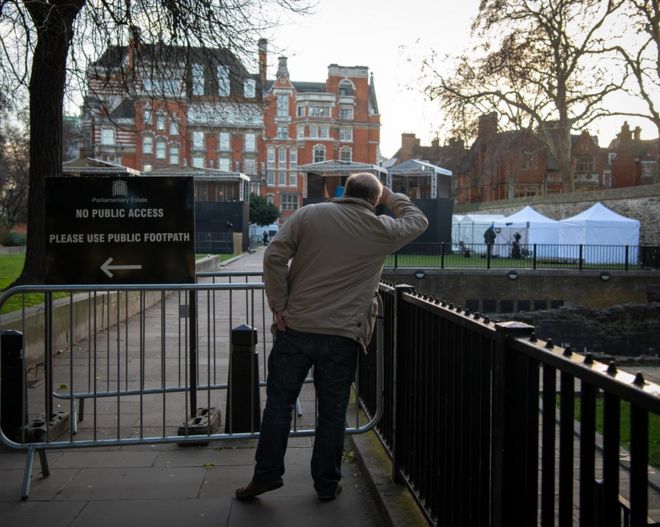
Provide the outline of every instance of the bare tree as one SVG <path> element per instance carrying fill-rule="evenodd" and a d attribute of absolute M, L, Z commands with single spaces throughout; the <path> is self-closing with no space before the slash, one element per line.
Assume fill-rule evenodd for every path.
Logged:
<path fill-rule="evenodd" d="M 27 219 L 28 176 L 29 166 L 29 140 L 26 127 L 19 124 L 10 125 L 5 123 L 0 132 L 3 138 L 0 147 L 3 151 L 0 155 L 0 231 L 3 236 L 9 233 L 16 224 Z"/>
<path fill-rule="evenodd" d="M 304 12 L 308 7 L 307 0 L 0 0 L 0 81 L 7 94 L 27 85 L 30 101 L 30 173 L 29 212 L 26 263 L 19 281 L 25 283 L 41 282 L 44 278 L 45 225 L 44 206 L 45 176 L 62 174 L 62 136 L 63 102 L 66 88 L 77 82 L 83 84 L 87 65 L 99 50 L 127 42 L 133 28 L 139 27 L 146 41 L 166 43 L 187 50 L 211 48 L 223 49 L 244 59 L 263 32 L 273 27 L 281 11 Z M 149 62 L 155 67 L 162 61 L 153 60 Z"/>
<path fill-rule="evenodd" d="M 656 127 L 658 136 L 655 181 L 660 181 L 660 0 L 629 0 L 626 4 L 625 14 L 632 23 L 630 27 L 634 33 L 631 38 L 610 48 L 622 58 L 627 68 L 627 90 L 643 101 L 646 106 L 646 113 L 621 112 L 622 115 L 641 117 L 650 120 Z"/>
<path fill-rule="evenodd" d="M 424 65 L 435 77 L 426 92 L 433 98 L 438 99 L 451 120 L 463 129 L 466 118 L 495 111 L 501 114 L 509 127 L 537 131 L 558 168 L 565 192 L 573 190 L 573 169 L 571 159 L 570 131 L 584 128 L 596 119 L 610 113 L 603 107 L 603 99 L 621 87 L 621 83 L 609 70 L 604 61 L 604 42 L 601 33 L 606 22 L 623 5 L 623 0 L 565 0 L 557 2 L 531 2 L 527 0 L 482 0 L 472 28 L 476 44 L 471 50 L 456 58 L 455 68 L 448 74 L 439 73 L 430 59 Z"/>

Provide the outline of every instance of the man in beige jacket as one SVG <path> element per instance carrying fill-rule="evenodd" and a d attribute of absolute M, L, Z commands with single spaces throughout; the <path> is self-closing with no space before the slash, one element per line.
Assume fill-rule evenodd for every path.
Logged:
<path fill-rule="evenodd" d="M 310 470 L 320 500 L 333 500 L 341 490 L 341 465 L 347 404 L 356 367 L 358 350 L 366 348 L 371 337 L 377 309 L 376 295 L 382 267 L 387 256 L 418 237 L 427 227 L 427 218 L 405 195 L 394 193 L 370 173 L 358 173 L 347 178 L 344 197 L 301 208 L 290 217 L 270 243 L 264 255 L 264 279 L 269 305 L 276 318 L 275 341 L 268 360 L 267 398 L 256 455 L 256 464 L 252 481 L 235 492 L 238 499 L 248 499 L 283 486 L 284 460 L 294 404 L 310 368 L 314 365 L 314 378 L 319 414 Z M 396 217 L 375 214 L 375 205 L 384 203 Z"/>

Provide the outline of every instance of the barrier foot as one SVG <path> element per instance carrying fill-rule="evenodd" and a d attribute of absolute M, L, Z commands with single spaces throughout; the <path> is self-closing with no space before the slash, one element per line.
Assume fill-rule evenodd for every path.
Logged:
<path fill-rule="evenodd" d="M 219 430 L 221 418 L 220 411 L 217 407 L 211 407 L 209 408 L 198 408 L 196 416 L 190 418 L 187 423 L 182 424 L 177 431 L 177 435 L 182 436 L 202 436 L 216 433 Z M 201 440 L 193 442 L 178 442 L 178 446 L 206 446 L 210 442 Z"/>
<path fill-rule="evenodd" d="M 26 455 L 26 461 L 25 465 L 21 496 L 21 501 L 26 501 L 29 496 L 30 487 L 35 451 L 39 454 L 41 468 L 43 477 L 48 477 L 50 473 L 45 449 L 38 449 L 32 446 L 29 446 Z"/>

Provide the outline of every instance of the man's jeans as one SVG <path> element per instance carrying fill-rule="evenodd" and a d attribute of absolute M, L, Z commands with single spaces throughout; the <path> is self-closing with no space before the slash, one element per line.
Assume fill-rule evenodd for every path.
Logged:
<path fill-rule="evenodd" d="M 299 332 L 291 329 L 277 332 L 274 344 L 268 360 L 267 398 L 256 455 L 255 480 L 270 482 L 279 480 L 285 472 L 284 459 L 294 406 L 304 381 L 311 367 L 314 366 L 314 378 L 319 414 L 311 464 L 311 471 L 315 488 L 319 494 L 334 492 L 341 478 L 341 470 L 346 412 L 351 384 L 355 374 L 359 343 L 346 337 Z"/>

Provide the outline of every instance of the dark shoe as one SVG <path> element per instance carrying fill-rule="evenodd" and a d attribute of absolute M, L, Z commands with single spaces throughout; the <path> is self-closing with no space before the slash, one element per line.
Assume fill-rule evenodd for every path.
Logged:
<path fill-rule="evenodd" d="M 283 486 L 283 481 L 281 480 L 270 482 L 264 482 L 252 480 L 247 486 L 237 489 L 235 493 L 237 499 L 242 500 L 251 499 L 263 493 L 277 489 Z"/>
<path fill-rule="evenodd" d="M 332 501 L 337 498 L 337 496 L 341 493 L 342 489 L 342 487 L 341 483 L 338 483 L 334 490 L 328 493 L 319 493 L 318 496 L 319 500 L 326 502 Z"/>

